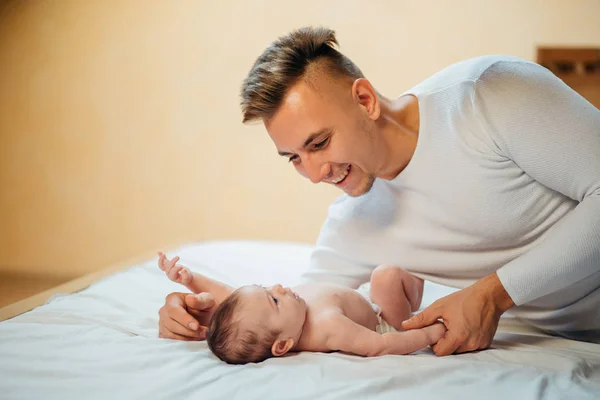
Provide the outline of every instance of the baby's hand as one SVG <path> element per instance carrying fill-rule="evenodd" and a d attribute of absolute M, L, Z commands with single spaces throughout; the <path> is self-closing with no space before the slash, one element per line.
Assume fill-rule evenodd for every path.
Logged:
<path fill-rule="evenodd" d="M 186 267 L 179 264 L 176 264 L 179 259 L 178 255 L 171 260 L 168 259 L 164 253 L 158 252 L 159 257 L 158 264 L 159 268 L 164 271 L 170 280 L 177 283 L 188 286 L 193 280 L 193 276 L 190 270 Z"/>

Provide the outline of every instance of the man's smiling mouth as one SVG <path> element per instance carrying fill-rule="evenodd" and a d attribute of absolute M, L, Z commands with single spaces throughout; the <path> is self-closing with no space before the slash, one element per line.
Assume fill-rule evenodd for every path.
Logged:
<path fill-rule="evenodd" d="M 338 176 L 333 179 L 332 179 L 328 181 L 334 184 L 338 184 L 342 182 L 348 175 L 349 174 L 351 165 L 348 165 L 347 167 L 338 174 Z"/>

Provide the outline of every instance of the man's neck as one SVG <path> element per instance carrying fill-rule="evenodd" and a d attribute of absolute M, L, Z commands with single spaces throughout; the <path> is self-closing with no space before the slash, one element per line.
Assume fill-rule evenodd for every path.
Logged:
<path fill-rule="evenodd" d="M 414 153 L 418 138 L 420 122 L 418 100 L 413 95 L 406 95 L 392 100 L 382 97 L 380 98 L 381 104 L 381 113 L 379 126 L 382 139 L 380 151 L 382 163 L 380 170 L 376 177 L 388 180 L 394 179 L 409 163 Z"/>

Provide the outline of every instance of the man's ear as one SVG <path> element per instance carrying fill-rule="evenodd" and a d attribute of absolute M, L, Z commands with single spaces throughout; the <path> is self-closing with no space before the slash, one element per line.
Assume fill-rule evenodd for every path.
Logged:
<path fill-rule="evenodd" d="M 289 338 L 285 340 L 276 340 L 273 344 L 271 350 L 272 354 L 277 357 L 281 356 L 285 354 L 292 348 L 294 344 L 294 340 L 291 338 Z"/>
<path fill-rule="evenodd" d="M 372 120 L 377 120 L 380 115 L 380 105 L 377 93 L 369 81 L 365 78 L 359 78 L 354 81 L 352 88 L 352 94 L 355 100 L 362 105 L 365 109 L 369 118 Z"/>

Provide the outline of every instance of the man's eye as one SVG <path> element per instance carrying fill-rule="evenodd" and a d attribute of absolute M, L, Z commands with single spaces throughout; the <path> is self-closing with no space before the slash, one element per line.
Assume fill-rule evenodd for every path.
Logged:
<path fill-rule="evenodd" d="M 278 304 L 278 299 L 274 297 L 273 296 L 273 300 L 275 304 Z"/>
<path fill-rule="evenodd" d="M 326 146 L 329 140 L 329 137 L 318 143 L 314 144 L 314 148 L 316 149 L 320 149 Z"/>
<path fill-rule="evenodd" d="M 294 156 L 290 156 L 288 159 L 289 162 L 294 162 L 298 160 L 298 155 L 292 155 Z"/>

